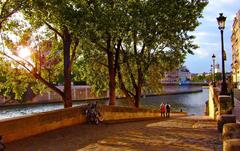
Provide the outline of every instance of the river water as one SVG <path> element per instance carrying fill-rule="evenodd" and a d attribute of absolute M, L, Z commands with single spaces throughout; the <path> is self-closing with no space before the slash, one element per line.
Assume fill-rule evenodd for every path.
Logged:
<path fill-rule="evenodd" d="M 182 111 L 186 112 L 191 115 L 191 114 L 202 115 L 204 114 L 205 107 L 205 103 L 208 99 L 208 89 L 203 88 L 203 92 L 185 94 L 171 95 L 159 96 L 143 97 L 140 102 L 140 107 L 142 108 L 146 108 L 159 109 L 159 107 L 162 102 L 167 103 L 169 103 L 172 107 L 174 112 L 175 111 L 180 111 L 182 108 Z M 17 106 L 1 107 L 0 108 L 0 119 L 5 119 L 15 117 L 43 112 L 60 109 L 63 108 L 62 102 L 57 104 L 41 104 Z M 119 106 L 127 106 L 127 102 L 123 99 L 119 99 L 117 102 L 118 107 Z M 73 106 L 85 105 L 90 101 L 83 101 L 81 102 L 74 102 Z M 100 100 L 98 104 L 106 104 L 109 102 L 105 100 Z"/>

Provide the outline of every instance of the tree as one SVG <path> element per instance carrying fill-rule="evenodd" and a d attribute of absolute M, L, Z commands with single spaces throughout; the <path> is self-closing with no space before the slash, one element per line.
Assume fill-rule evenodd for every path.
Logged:
<path fill-rule="evenodd" d="M 108 82 L 109 94 L 110 101 L 109 104 L 114 106 L 116 103 L 116 80 L 118 60 L 118 52 L 115 48 L 121 43 L 121 39 L 123 35 L 127 32 L 126 27 L 126 21 L 125 21 L 127 14 L 125 13 L 126 9 L 126 1 L 116 1 L 112 0 L 110 1 L 100 0 L 88 1 L 88 23 L 87 21 L 88 27 L 86 36 L 86 40 L 85 42 L 87 46 L 84 47 L 85 51 L 87 51 L 84 56 L 87 61 L 83 61 L 86 66 L 82 69 L 86 72 L 81 72 L 86 76 L 85 77 L 89 84 L 93 84 L 93 87 L 102 87 L 107 85 L 100 81 L 103 79 L 98 76 L 104 77 L 108 77 L 105 82 Z M 96 73 L 92 74 L 91 70 L 93 65 L 94 66 L 99 69 L 104 70 L 103 68 L 107 69 L 103 72 L 108 74 L 104 76 L 102 73 Z M 92 63 L 88 61 L 89 57 L 90 51 L 93 56 L 99 55 Z"/>
<path fill-rule="evenodd" d="M 156 79 L 160 79 L 165 72 L 178 67 L 184 60 L 187 53 L 191 53 L 197 46 L 191 43 L 194 37 L 188 33 L 193 30 L 199 25 L 198 18 L 201 17 L 201 12 L 208 2 L 204 1 L 194 0 L 190 2 L 186 0 L 177 1 L 159 1 L 155 0 L 145 1 L 126 1 L 122 2 L 112 1 L 108 3 L 98 0 L 90 2 L 89 6 L 92 16 L 89 22 L 90 30 L 90 36 L 86 38 L 91 41 L 90 44 L 87 55 L 82 60 L 91 58 L 89 56 L 97 56 L 93 63 L 87 61 L 83 61 L 88 67 L 84 68 L 85 71 L 89 69 L 90 64 L 94 66 L 94 68 L 101 70 L 106 66 L 108 72 L 110 95 L 110 100 L 114 100 L 115 96 L 116 80 L 116 74 L 118 77 L 118 84 L 122 91 L 131 101 L 132 97 L 137 108 L 139 105 L 139 100 L 142 93 L 142 89 L 150 88 L 153 80 L 153 73 L 157 73 Z M 94 81 L 93 85 L 104 85 L 104 82 L 95 82 L 97 81 L 101 81 L 105 74 L 99 73 L 84 72 L 87 81 Z M 92 54 L 88 52 L 92 50 Z M 99 74 L 101 78 L 98 77 Z"/>
<path fill-rule="evenodd" d="M 151 69 L 159 65 L 159 70 L 156 70 L 161 73 L 159 79 L 167 71 L 172 70 L 182 64 L 187 53 L 192 53 L 192 50 L 198 47 L 192 43 L 193 36 L 189 35 L 189 31 L 193 31 L 199 25 L 198 18 L 201 17 L 201 12 L 208 2 L 198 0 L 189 2 L 185 0 L 177 1 L 167 1 L 161 2 L 154 0 L 148 1 L 134 1 L 129 4 L 128 10 L 131 17 L 130 18 L 131 23 L 129 32 L 130 34 L 127 40 L 124 39 L 121 47 L 123 59 L 125 63 L 124 65 L 124 70 L 128 75 L 121 76 L 121 70 L 119 67 L 119 79 L 121 87 L 126 96 L 134 98 L 135 106 L 139 108 L 139 102 L 143 87 L 151 87 L 151 82 L 145 80 L 151 79 Z M 124 81 L 122 77 L 129 78 L 125 83 L 130 81 L 132 86 L 127 90 L 127 86 L 124 86 Z"/>
<path fill-rule="evenodd" d="M 60 95 L 64 101 L 64 107 L 72 107 L 71 92 L 71 73 L 72 65 L 75 59 L 77 49 L 79 42 L 79 32 L 75 32 L 77 28 L 81 28 L 81 20 L 78 19 L 83 15 L 81 10 L 74 9 L 77 4 L 81 4 L 81 1 L 75 5 L 74 1 L 69 0 L 55 1 L 46 2 L 42 0 L 35 0 L 33 1 L 27 1 L 27 7 L 22 11 L 28 20 L 31 25 L 31 29 L 38 29 L 45 26 L 52 30 L 56 34 L 52 34 L 57 38 L 51 40 L 59 44 L 60 40 L 62 43 L 64 71 L 64 93 L 59 89 L 52 83 L 44 79 L 38 69 L 32 64 L 25 60 L 23 62 L 17 60 L 11 56 L 5 53 L 2 53 L 7 57 L 12 59 L 16 62 L 22 66 L 37 79 Z M 71 17 L 76 15 L 76 18 Z M 48 8 L 47 10 L 44 8 Z"/>
<path fill-rule="evenodd" d="M 196 45 L 192 44 L 193 37 L 189 32 L 193 31 L 199 24 L 198 20 L 204 7 L 208 2 L 200 0 L 161 1 L 157 0 L 139 1 L 124 1 L 86 0 L 82 1 L 68 0 L 53 0 L 48 2 L 41 0 L 28 1 L 27 8 L 23 12 L 30 23 L 32 28 L 35 29 L 45 26 L 52 30 L 56 36 L 48 36 L 53 39 L 46 39 L 53 41 L 57 46 L 60 42 L 63 51 L 64 69 L 64 93 L 47 80 L 41 74 L 35 66 L 31 66 L 30 70 L 27 69 L 34 77 L 62 96 L 65 103 L 65 107 L 69 107 L 72 105 L 71 98 L 71 75 L 73 63 L 76 58 L 79 62 L 80 70 L 85 70 L 84 76 L 89 84 L 94 84 L 96 89 L 104 89 L 108 85 L 110 97 L 110 105 L 115 105 L 115 91 L 118 86 L 129 100 L 134 99 L 135 106 L 139 108 L 139 100 L 143 89 L 151 87 L 151 81 L 157 81 L 167 71 L 180 65 L 183 61 L 187 53 L 192 53 L 192 49 L 196 49 Z M 82 55 L 76 57 L 76 51 L 81 49 Z M 154 77 L 153 78 L 153 72 L 160 76 Z M 92 56 L 97 56 L 97 59 L 92 59 Z M 87 66 L 81 68 L 82 63 Z M 91 71 L 104 71 L 95 73 Z M 89 60 L 95 60 L 92 64 Z M 102 79 L 107 79 L 100 83 Z M 115 80 L 118 76 L 118 81 Z"/>
<path fill-rule="evenodd" d="M 72 107 L 71 84 L 71 77 L 72 65 L 75 59 L 76 51 L 77 47 L 79 43 L 78 33 L 74 32 L 76 28 L 81 28 L 81 21 L 76 19 L 72 16 L 77 16 L 82 15 L 80 10 L 75 9 L 75 5 L 74 1 L 67 0 L 55 1 L 51 1 L 47 2 L 42 0 L 36 0 L 31 3 L 29 10 L 25 11 L 25 14 L 28 14 L 31 22 L 36 25 L 38 24 L 42 25 L 44 24 L 50 29 L 61 39 L 62 43 L 64 67 L 64 92 L 59 91 L 55 89 L 58 94 L 61 95 L 64 101 L 64 107 Z M 47 10 L 44 8 L 48 8 Z"/>
<path fill-rule="evenodd" d="M 1 58 L 0 61 L 2 65 L 1 67 L 0 74 L 2 74 L 2 77 L 6 77 L 1 81 L 0 86 L 1 84 L 0 90 L 2 90 L 6 96 L 13 95 L 15 99 L 21 100 L 23 95 L 29 87 L 37 93 L 42 92 L 46 88 L 39 82 L 42 82 L 47 85 L 48 84 L 53 87 L 55 87 L 53 85 L 45 80 L 45 73 L 40 71 L 44 71 L 43 68 L 38 68 L 40 67 L 36 64 L 40 61 L 35 60 L 39 58 L 34 57 L 36 52 L 35 52 L 33 47 L 26 47 L 30 45 L 30 41 L 29 34 L 22 32 L 25 34 L 21 35 L 21 34 L 18 35 L 21 39 L 14 42 L 11 38 L 7 37 L 7 34 L 1 36 L 6 38 L 5 39 L 3 49 L 0 54 Z M 32 54 L 30 54 L 30 50 L 28 49 L 32 49 Z M 29 72 L 31 75 L 33 76 L 29 76 Z M 57 54 L 56 57 L 58 57 Z M 54 69 L 53 67 L 52 70 Z"/>
<path fill-rule="evenodd" d="M 0 61 L 1 65 L 0 70 L 0 78 L 1 76 L 0 85 L 0 92 L 2 93 L 9 98 L 12 99 L 22 100 L 22 96 L 29 85 L 32 85 L 33 81 L 31 79 L 27 78 L 26 72 L 21 69 L 17 68 L 17 62 L 11 62 L 8 57 L 7 59 L 3 56 L 7 50 L 5 46 L 10 46 L 10 47 L 15 49 L 14 45 L 12 45 L 12 42 L 8 35 L 13 35 L 17 32 L 16 27 L 22 28 L 25 26 L 25 22 L 18 22 L 18 20 L 13 19 L 21 9 L 25 8 L 27 4 L 27 0 L 17 0 L 13 1 L 9 0 L 3 0 L 1 1 L 0 2 L 0 29 L 1 41 L 0 46 L 1 44 Z M 16 75 L 22 75 L 20 76 L 15 77 L 17 76 Z M 3 38 L 5 38 L 4 42 Z"/>

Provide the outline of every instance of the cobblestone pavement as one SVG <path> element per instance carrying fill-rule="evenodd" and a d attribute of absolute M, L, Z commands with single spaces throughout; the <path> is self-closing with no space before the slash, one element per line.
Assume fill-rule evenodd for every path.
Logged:
<path fill-rule="evenodd" d="M 110 124 L 91 125 L 87 124 L 82 124 L 64 128 L 24 139 L 7 144 L 7 151 L 119 151 L 125 151 L 129 150 L 138 151 L 207 151 L 222 151 L 221 137 L 216 128 L 216 122 L 205 116 L 185 116 L 187 117 L 182 117 L 159 120 L 153 120 L 133 122 Z"/>

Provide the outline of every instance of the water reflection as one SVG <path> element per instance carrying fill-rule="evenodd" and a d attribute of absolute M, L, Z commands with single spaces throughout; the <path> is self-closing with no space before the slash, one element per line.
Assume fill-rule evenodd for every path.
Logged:
<path fill-rule="evenodd" d="M 197 114 L 199 115 L 204 114 L 205 104 L 205 103 L 208 99 L 208 89 L 203 89 L 203 92 L 187 94 L 175 95 L 159 96 L 151 97 L 147 97 L 142 99 L 140 104 L 145 107 L 150 108 L 159 108 L 161 102 L 168 103 L 170 103 L 173 108 L 174 111 L 180 111 L 181 108 L 184 111 L 188 112 L 188 114 Z"/>
<path fill-rule="evenodd" d="M 162 102 L 171 104 L 173 111 L 180 111 L 181 109 L 189 114 L 193 114 L 202 115 L 204 114 L 205 107 L 205 103 L 208 99 L 208 89 L 205 88 L 204 87 L 202 92 L 186 94 L 171 95 L 159 96 L 154 96 L 142 98 L 140 102 L 140 107 L 142 108 L 146 108 L 159 109 L 159 107 Z M 123 99 L 119 99 L 117 103 L 118 106 L 128 106 L 128 104 L 126 100 Z M 101 101 L 101 104 L 106 104 L 109 102 L 105 102 Z"/>

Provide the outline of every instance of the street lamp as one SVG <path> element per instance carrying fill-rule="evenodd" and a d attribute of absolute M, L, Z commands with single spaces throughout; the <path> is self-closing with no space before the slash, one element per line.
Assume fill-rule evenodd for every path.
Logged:
<path fill-rule="evenodd" d="M 215 80 L 215 61 L 216 57 L 213 53 L 212 57 L 213 63 L 213 87 L 216 87 Z"/>
<path fill-rule="evenodd" d="M 219 25 L 219 29 L 221 33 L 221 37 L 222 51 L 222 79 L 221 90 L 220 94 L 223 95 L 227 95 L 227 87 L 225 73 L 225 68 L 224 61 L 225 55 L 224 50 L 223 35 L 223 31 L 225 27 L 226 16 L 225 18 L 223 15 L 223 13 L 220 13 L 220 15 L 217 19 L 218 25 Z"/>
<path fill-rule="evenodd" d="M 213 82 L 213 71 L 212 73 L 213 69 L 213 66 L 211 64 L 210 74 L 211 72 L 211 85 Z"/>

